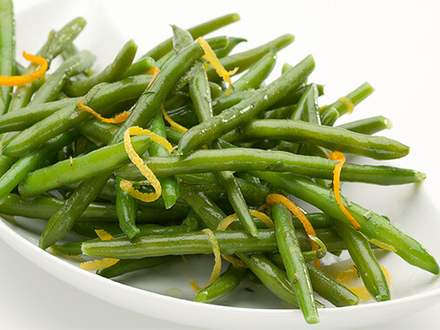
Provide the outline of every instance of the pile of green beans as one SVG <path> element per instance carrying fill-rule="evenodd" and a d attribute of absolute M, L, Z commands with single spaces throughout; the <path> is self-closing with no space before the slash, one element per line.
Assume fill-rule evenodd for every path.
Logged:
<path fill-rule="evenodd" d="M 374 91 L 372 85 L 364 83 L 328 105 L 322 105 L 319 97 L 325 93 L 322 85 L 309 80 L 316 63 L 310 54 L 295 65 L 284 64 L 281 74 L 271 81 L 267 79 L 274 71 L 278 52 L 293 42 L 294 36 L 287 34 L 247 51 L 235 52 L 235 47 L 247 40 L 241 37 L 219 36 L 205 39 L 222 66 L 233 75 L 231 85 L 220 76 L 197 39 L 239 20 L 239 14 L 231 13 L 185 30 L 172 24 L 172 36 L 137 58 L 137 43 L 129 39 L 103 70 L 91 70 L 96 57 L 90 51 L 81 49 L 75 40 L 87 22 L 80 17 L 49 33 L 47 40 L 37 53 L 50 63 L 56 58 L 62 58 L 46 77 L 18 87 L 0 86 L 0 215 L 23 217 L 28 223 L 38 218 L 47 222 L 38 242 L 41 248 L 59 256 L 80 256 L 86 259 L 115 258 L 118 263 L 106 268 L 98 268 L 96 274 L 110 279 L 147 268 L 164 267 L 179 260 L 178 255 L 212 255 L 215 244 L 205 230 L 211 230 L 227 265 L 209 284 L 196 292 L 194 301 L 211 303 L 242 288 L 241 283 L 256 277 L 268 291 L 293 307 L 301 310 L 307 323 L 319 323 L 319 309 L 325 305 L 316 299 L 315 293 L 336 307 L 356 305 L 360 300 L 346 283 L 340 283 L 318 265 L 327 252 L 337 255 L 346 250 L 371 297 L 379 302 L 391 299 L 389 283 L 375 254 L 377 250 L 389 250 L 416 267 L 438 275 L 439 267 L 434 257 L 417 241 L 401 231 L 391 220 L 342 197 L 347 209 L 360 225 L 359 231 L 351 225 L 331 187 L 338 162 L 328 157 L 331 151 L 345 152 L 380 160 L 397 159 L 409 154 L 409 147 L 397 141 L 374 134 L 391 127 L 391 121 L 382 115 L 339 124 L 339 118 L 348 114 Z M 387 165 L 346 162 L 342 168 L 339 181 L 384 185 L 416 184 L 425 180 L 425 174 L 419 171 Z M 12 0 L 0 0 L 0 76 L 27 74 L 38 68 L 33 63 L 26 69 L 17 64 Z M 124 141 L 128 128 L 138 126 L 170 142 L 174 148 L 170 151 L 149 135 L 130 138 L 133 148 L 156 177 L 161 187 L 161 195 L 153 202 L 144 202 L 123 186 L 128 179 L 139 192 L 147 193 L 156 188 L 130 160 Z M 304 212 L 314 234 L 294 208 L 282 202 L 266 204 L 268 194 L 281 194 L 293 202 L 295 197 L 318 208 L 319 212 Z M 116 124 L 104 123 L 88 112 L 80 111 L 78 102 L 86 104 L 102 116 L 109 117 L 125 111 L 129 114 L 124 121 Z M 223 220 L 230 215 L 236 219 L 225 229 Z M 81 236 L 75 240 L 69 240 L 68 232 Z"/>

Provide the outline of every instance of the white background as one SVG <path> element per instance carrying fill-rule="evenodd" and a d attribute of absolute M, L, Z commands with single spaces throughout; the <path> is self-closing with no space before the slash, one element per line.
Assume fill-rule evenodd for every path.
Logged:
<path fill-rule="evenodd" d="M 440 182 L 438 149 L 440 111 L 437 103 L 440 72 L 440 50 L 439 46 L 440 20 L 440 7 L 437 1 L 268 1 L 261 2 L 252 1 L 141 1 L 105 1 L 108 12 L 103 13 L 117 25 L 123 36 L 136 39 L 143 51 L 170 34 L 168 24 L 173 23 L 186 27 L 227 12 L 236 11 L 243 17 L 241 22 L 221 32 L 248 38 L 251 46 L 287 32 L 295 33 L 296 39 L 294 45 L 280 55 L 280 62 L 287 61 L 292 64 L 310 52 L 315 56 L 317 68 L 313 76 L 313 81 L 326 83 L 327 100 L 336 98 L 366 80 L 376 87 L 376 93 L 360 107 L 352 118 L 358 118 L 376 114 L 393 114 L 394 130 L 388 134 L 412 146 L 410 157 L 398 162 L 403 166 L 414 166 L 428 173 L 429 187 L 439 186 Z M 0 241 L 0 329 L 7 329 L 160 329 L 186 329 L 179 326 L 153 320 L 112 306 L 66 285 L 22 258 Z M 421 327 L 427 330 L 439 329 L 440 306 L 418 315 L 408 315 L 407 319 L 375 329 L 411 329 Z M 112 44 L 112 35 L 105 35 L 101 45 L 94 45 L 92 51 L 110 60 L 113 55 L 107 51 L 106 43 Z M 18 21 L 18 52 L 24 48 L 29 51 L 38 46 L 43 36 L 38 36 L 33 46 L 20 44 L 20 33 L 32 25 Z M 35 18 L 38 22 L 50 21 L 56 16 L 56 12 L 46 12 Z M 18 11 L 36 1 L 16 1 Z M 136 32 L 130 35 L 123 32 L 128 30 Z M 98 18 L 86 17 L 91 21 Z"/>

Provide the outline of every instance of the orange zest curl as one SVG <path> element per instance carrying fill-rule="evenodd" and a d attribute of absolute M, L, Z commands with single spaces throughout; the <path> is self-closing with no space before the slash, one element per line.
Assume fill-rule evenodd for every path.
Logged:
<path fill-rule="evenodd" d="M 160 70 L 157 66 L 153 67 L 148 70 L 148 74 L 150 74 L 152 76 L 150 82 L 148 84 L 146 89 L 150 89 L 149 88 L 153 83 L 157 77 L 160 72 Z"/>
<path fill-rule="evenodd" d="M 80 263 L 80 268 L 86 270 L 102 270 L 104 269 L 112 266 L 119 262 L 119 259 L 113 258 L 103 258 L 103 259 L 88 261 Z"/>
<path fill-rule="evenodd" d="M 215 262 L 210 277 L 206 286 L 210 285 L 211 284 L 216 280 L 218 279 L 221 273 L 222 264 L 222 260 L 220 250 L 219 244 L 212 230 L 211 230 L 207 228 L 201 231 L 207 235 L 212 247 L 212 249 L 214 256 Z"/>
<path fill-rule="evenodd" d="M 146 178 L 155 191 L 151 193 L 146 193 L 136 190 L 131 181 L 125 180 L 120 180 L 120 188 L 135 198 L 145 202 L 151 202 L 156 200 L 161 196 L 162 190 L 160 182 L 154 174 L 148 167 L 140 156 L 136 152 L 131 142 L 130 136 L 148 136 L 152 141 L 161 145 L 169 152 L 171 152 L 173 148 L 171 144 L 164 138 L 146 129 L 136 126 L 134 126 L 127 129 L 124 134 L 124 148 L 130 160 L 138 169 L 142 175 Z"/>
<path fill-rule="evenodd" d="M 129 111 L 125 111 L 116 115 L 115 116 L 111 118 L 107 118 L 102 116 L 93 109 L 85 104 L 81 101 L 80 100 L 77 104 L 77 109 L 80 111 L 86 112 L 90 114 L 98 120 L 104 123 L 114 124 L 118 124 L 122 123 L 127 120 L 131 113 Z"/>
<path fill-rule="evenodd" d="M 260 220 L 269 228 L 273 228 L 274 226 L 272 219 L 264 213 L 257 210 L 249 210 L 250 215 Z M 238 220 L 238 217 L 236 213 L 233 213 L 221 220 L 217 227 L 217 230 L 221 231 L 225 231 L 232 223 Z"/>
<path fill-rule="evenodd" d="M 354 228 L 354 229 L 359 230 L 361 226 L 359 223 L 350 212 L 345 205 L 344 201 L 342 199 L 340 192 L 340 176 L 343 166 L 345 162 L 345 158 L 344 154 L 338 151 L 334 151 L 329 155 L 329 159 L 336 161 L 336 163 L 333 172 L 333 189 L 336 202 L 341 211 Z"/>
<path fill-rule="evenodd" d="M 48 68 L 48 63 L 46 59 L 40 56 L 34 55 L 28 53 L 23 51 L 23 56 L 27 61 L 40 66 L 36 70 L 28 74 L 19 75 L 13 76 L 0 76 L 0 86 L 19 86 L 27 84 L 32 82 L 44 76 Z"/>
<path fill-rule="evenodd" d="M 170 127 L 178 132 L 183 133 L 184 133 L 189 130 L 185 127 L 174 121 L 169 115 L 163 105 L 161 108 L 161 109 L 163 116 L 165 120 L 170 126 Z"/>

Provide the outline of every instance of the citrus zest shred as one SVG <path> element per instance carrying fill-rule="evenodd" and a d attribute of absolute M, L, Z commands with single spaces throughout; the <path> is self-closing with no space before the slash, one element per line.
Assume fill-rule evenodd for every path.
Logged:
<path fill-rule="evenodd" d="M 194 279 L 190 281 L 190 283 L 192 290 L 196 293 L 198 293 L 201 289 L 201 288 L 195 279 Z"/>
<path fill-rule="evenodd" d="M 113 239 L 113 236 L 109 233 L 103 229 L 95 229 L 95 232 L 100 240 L 105 241 L 109 241 Z"/>
<path fill-rule="evenodd" d="M 395 247 L 393 246 L 378 240 L 373 238 L 369 240 L 370 243 L 378 247 L 388 251 L 395 252 L 397 251 Z"/>
<path fill-rule="evenodd" d="M 202 37 L 198 37 L 196 41 L 204 51 L 203 59 L 210 63 L 218 75 L 231 87 L 232 85 L 231 76 L 237 72 L 239 68 L 237 67 L 230 71 L 226 70 L 208 43 Z"/>
<path fill-rule="evenodd" d="M 80 268 L 86 270 L 102 270 L 104 269 L 112 266 L 119 262 L 119 259 L 113 258 L 103 258 L 103 259 L 88 261 L 80 263 Z"/>
<path fill-rule="evenodd" d="M 337 204 L 339 208 L 344 215 L 354 228 L 354 229 L 359 230 L 361 227 L 359 223 L 350 212 L 345 205 L 344 201 L 342 199 L 340 192 L 340 176 L 342 168 L 345 162 L 345 158 L 344 154 L 338 151 L 334 151 L 330 153 L 329 158 L 331 160 L 335 160 L 336 162 L 333 172 L 333 186 L 334 196 Z"/>
<path fill-rule="evenodd" d="M 211 244 L 215 262 L 209 279 L 208 282 L 207 286 L 211 284 L 216 280 L 217 280 L 221 273 L 222 261 L 219 244 L 212 230 L 206 228 L 201 231 L 204 233 L 208 236 L 208 240 L 209 240 Z"/>
<path fill-rule="evenodd" d="M 148 84 L 146 89 L 149 89 L 157 77 L 160 72 L 160 71 L 159 67 L 154 66 L 149 69 L 147 73 L 151 75 L 152 76 L 150 82 Z"/>
<path fill-rule="evenodd" d="M 161 109 L 163 116 L 165 120 L 170 126 L 172 128 L 177 131 L 181 133 L 185 133 L 188 129 L 185 127 L 174 121 L 169 115 L 164 107 L 162 105 Z"/>
<path fill-rule="evenodd" d="M 33 55 L 23 51 L 23 56 L 27 61 L 40 66 L 36 70 L 28 74 L 9 76 L 0 76 L 0 86 L 20 86 L 31 82 L 44 76 L 48 68 L 48 64 L 47 60 L 43 57 L 37 55 Z"/>
<path fill-rule="evenodd" d="M 77 109 L 80 111 L 86 112 L 90 114 L 98 120 L 104 123 L 114 124 L 118 124 L 122 123 L 127 120 L 130 115 L 130 111 L 124 111 L 118 114 L 111 118 L 107 118 L 102 116 L 97 112 L 93 109 L 85 104 L 81 101 L 80 100 L 77 104 Z"/>
<path fill-rule="evenodd" d="M 279 194 L 269 194 L 266 198 L 266 204 L 271 205 L 279 203 L 285 206 L 301 223 L 306 233 L 311 241 L 311 246 L 313 251 L 319 251 L 320 247 L 314 238 L 317 238 L 315 230 L 310 222 L 304 213 L 294 202 L 283 195 Z M 315 259 L 315 266 L 320 267 L 320 261 Z"/>
<path fill-rule="evenodd" d="M 249 210 L 250 215 L 260 220 L 269 228 L 273 228 L 274 226 L 273 222 L 269 216 L 268 216 L 264 213 L 257 210 Z M 221 220 L 217 227 L 217 230 L 221 231 L 225 231 L 232 223 L 238 220 L 238 217 L 236 213 L 233 213 Z"/>
<path fill-rule="evenodd" d="M 338 98 L 338 101 L 343 104 L 346 109 L 346 110 L 348 113 L 352 113 L 354 109 L 355 106 L 351 99 L 345 96 Z"/>
<path fill-rule="evenodd" d="M 222 255 L 222 258 L 230 263 L 233 267 L 238 268 L 247 268 L 246 264 L 244 262 L 237 258 L 231 255 Z"/>
<path fill-rule="evenodd" d="M 173 148 L 171 144 L 164 138 L 146 129 L 136 126 L 132 126 L 127 129 L 124 134 L 124 146 L 127 154 L 132 163 L 136 166 L 143 176 L 147 179 L 154 189 L 154 193 L 144 193 L 137 190 L 133 187 L 133 183 L 127 180 L 121 180 L 120 184 L 120 188 L 135 198 L 145 202 L 151 202 L 157 200 L 161 195 L 162 190 L 160 182 L 154 174 L 143 161 L 141 157 L 136 152 L 131 142 L 130 136 L 148 136 L 152 141 L 161 145 L 169 152 L 171 152 Z"/>

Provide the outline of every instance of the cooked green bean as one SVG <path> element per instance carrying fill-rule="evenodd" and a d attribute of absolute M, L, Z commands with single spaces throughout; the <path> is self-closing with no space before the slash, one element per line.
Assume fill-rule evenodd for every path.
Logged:
<path fill-rule="evenodd" d="M 101 276 L 108 278 L 113 278 L 121 275 L 139 270 L 155 267 L 162 264 L 172 262 L 170 261 L 175 261 L 175 257 L 158 257 L 156 258 L 148 258 L 132 260 L 122 260 L 118 261 L 115 265 L 97 271 L 96 273 Z"/>
<path fill-rule="evenodd" d="M 347 246 L 348 251 L 360 275 L 365 286 L 375 300 L 382 301 L 390 300 L 390 291 L 388 287 L 387 281 L 379 263 L 372 249 L 368 240 L 363 235 L 352 228 L 341 223 L 337 223 L 336 226 L 338 234 L 344 241 Z"/>
<path fill-rule="evenodd" d="M 319 323 L 319 318 L 314 299 L 312 286 L 307 267 L 301 252 L 292 222 L 292 218 L 289 210 L 284 206 L 280 204 L 274 204 L 271 209 L 271 214 L 274 221 L 276 238 L 278 249 L 285 266 L 287 277 L 295 292 L 298 304 L 303 313 L 305 320 L 309 323 Z"/>
<path fill-rule="evenodd" d="M 238 91 L 243 90 L 259 88 L 261 84 L 269 75 L 272 71 L 275 65 L 276 61 L 276 53 L 271 50 L 265 55 L 257 62 L 250 67 L 248 71 L 241 76 L 233 85 L 234 91 Z"/>
<path fill-rule="evenodd" d="M 221 58 L 229 55 L 233 50 L 236 46 L 243 42 L 246 42 L 247 40 L 243 38 L 235 37 L 230 37 L 229 36 L 227 45 L 221 48 L 215 49 L 216 56 L 219 58 Z"/>
<path fill-rule="evenodd" d="M 15 32 L 15 25 L 13 5 L 12 0 L 1 0 L 0 3 L 0 75 L 9 76 L 15 73 Z M 7 111 L 10 99 L 12 88 L 3 85 L 0 89 L 0 115 Z"/>
<path fill-rule="evenodd" d="M 158 64 L 150 57 L 144 57 L 133 63 L 130 66 L 122 76 L 122 79 L 127 78 L 131 76 L 134 76 L 148 73 L 149 69 L 150 69 L 156 66 Z"/>
<path fill-rule="evenodd" d="M 363 134 L 374 134 L 385 129 L 390 129 L 392 125 L 391 120 L 383 116 L 375 116 L 351 122 L 337 126 L 340 128 L 343 128 L 351 131 Z"/>
<path fill-rule="evenodd" d="M 257 138 L 264 139 L 273 139 L 305 142 L 315 145 L 319 145 L 330 149 L 348 152 L 358 154 L 376 159 L 390 159 L 399 158 L 405 156 L 409 153 L 409 147 L 397 141 L 384 137 L 372 136 L 358 133 L 335 127 L 320 126 L 300 121 L 292 120 L 267 119 L 255 120 L 234 132 L 224 137 L 226 141 L 233 142 L 239 138 L 248 139 L 253 139 Z M 181 141 L 189 140 L 184 136 Z"/>
<path fill-rule="evenodd" d="M 188 130 L 179 142 L 179 151 L 185 154 L 204 144 L 209 143 L 215 140 L 244 122 L 256 116 L 261 112 L 266 109 L 300 85 L 312 71 L 314 67 L 314 59 L 310 56 L 302 61 L 288 72 L 267 86 L 263 88 L 262 92 L 255 95 L 224 111 L 210 120 L 195 126 Z"/>
<path fill-rule="evenodd" d="M 226 295 L 234 290 L 240 284 L 242 279 L 246 276 L 247 272 L 246 268 L 237 268 L 231 265 L 229 265 L 228 269 L 216 280 L 213 283 L 197 292 L 194 300 L 200 302 L 208 303 L 218 299 Z"/>
<path fill-rule="evenodd" d="M 116 199 L 115 205 L 120 227 L 122 231 L 126 234 L 128 238 L 132 239 L 141 232 L 136 225 L 136 221 L 137 205 L 136 201 L 124 191 L 120 187 L 121 178 L 117 177 L 115 181 Z"/>
<path fill-rule="evenodd" d="M 80 96 L 84 95 L 94 86 L 103 82 L 113 82 L 122 79 L 133 61 L 137 50 L 137 46 L 131 39 L 123 46 L 111 64 L 107 66 L 104 70 L 88 78 L 71 82 L 67 84 L 64 90 L 70 96 Z"/>
<path fill-rule="evenodd" d="M 240 18 L 239 14 L 235 13 L 231 13 L 200 24 L 188 29 L 194 39 L 205 35 L 209 33 L 217 30 L 225 26 L 233 23 L 239 20 Z M 156 60 L 162 57 L 170 51 L 172 50 L 172 38 L 169 38 L 158 45 L 146 53 L 143 57 L 147 56 L 151 57 Z"/>
<path fill-rule="evenodd" d="M 67 80 L 67 78 L 78 74 L 86 70 L 92 66 L 95 60 L 95 56 L 91 53 L 87 51 L 82 51 L 63 62 L 54 73 L 49 76 L 39 89 L 35 92 L 29 105 L 39 104 L 52 101 L 57 99 Z"/>
<path fill-rule="evenodd" d="M 439 274 L 439 267 L 436 261 L 423 247 L 420 243 L 405 234 L 392 225 L 386 218 L 364 208 L 357 204 L 350 202 L 346 206 L 361 226 L 360 230 L 370 241 L 375 240 L 384 243 L 398 255 L 409 263 L 413 265 L 426 270 L 435 274 Z M 273 185 L 317 207 L 330 216 L 342 222 L 347 223 L 348 221 L 335 201 L 333 194 L 328 190 L 315 184 L 307 179 L 288 174 L 278 174 L 267 172 L 258 172 L 258 176 Z"/>

